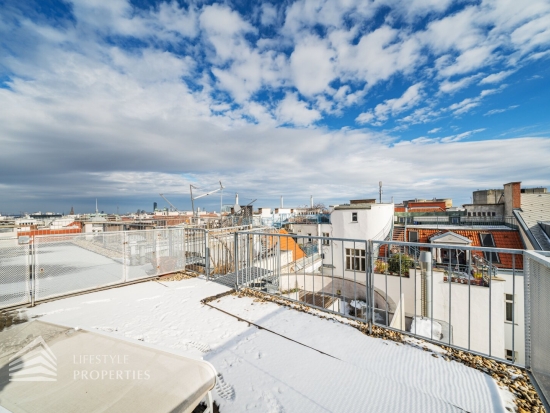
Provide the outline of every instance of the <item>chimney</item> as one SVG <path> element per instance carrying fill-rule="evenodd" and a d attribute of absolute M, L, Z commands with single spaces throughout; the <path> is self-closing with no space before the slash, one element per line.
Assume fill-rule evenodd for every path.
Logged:
<path fill-rule="evenodd" d="M 505 216 L 511 216 L 513 210 L 521 208 L 521 182 L 512 182 L 504 185 L 504 194 L 505 212 Z"/>
<path fill-rule="evenodd" d="M 313 197 L 311 194 L 310 199 L 310 208 L 313 209 Z"/>
<path fill-rule="evenodd" d="M 283 209 L 283 196 L 281 196 L 280 199 L 280 208 Z"/>

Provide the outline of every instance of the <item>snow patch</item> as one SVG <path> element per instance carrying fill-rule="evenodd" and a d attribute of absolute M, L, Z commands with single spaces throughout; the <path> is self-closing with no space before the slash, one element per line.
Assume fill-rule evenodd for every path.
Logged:
<path fill-rule="evenodd" d="M 83 302 L 83 304 L 93 304 L 106 302 L 110 302 L 112 300 L 108 299 L 102 299 L 100 300 L 95 300 Z"/>
<path fill-rule="evenodd" d="M 432 338 L 439 341 L 442 337 L 442 327 L 440 323 L 432 320 L 428 318 L 419 317 L 415 317 L 412 322 L 410 331 L 418 335 L 428 338 Z"/>
<path fill-rule="evenodd" d="M 151 300 L 163 297 L 160 295 L 156 295 L 158 296 L 148 297 L 142 298 L 135 301 L 141 302 L 139 301 L 142 301 Z"/>

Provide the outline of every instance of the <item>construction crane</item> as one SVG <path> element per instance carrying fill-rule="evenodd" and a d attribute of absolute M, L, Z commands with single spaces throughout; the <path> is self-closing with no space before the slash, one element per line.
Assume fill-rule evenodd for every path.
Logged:
<path fill-rule="evenodd" d="M 192 204 L 193 216 L 195 216 L 194 200 L 210 195 L 219 191 L 223 191 L 224 187 L 221 181 L 219 181 L 219 183 L 220 187 L 207 193 L 193 197 L 193 193 L 192 190 L 193 188 L 198 189 L 198 188 L 191 184 L 190 187 L 191 202 Z"/>
<path fill-rule="evenodd" d="M 173 210 L 179 212 L 179 210 L 165 197 L 162 193 L 158 194 L 168 203 Z"/>

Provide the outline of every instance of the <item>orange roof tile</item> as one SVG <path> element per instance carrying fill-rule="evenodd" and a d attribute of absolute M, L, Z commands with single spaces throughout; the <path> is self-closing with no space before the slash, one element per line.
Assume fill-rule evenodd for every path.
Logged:
<path fill-rule="evenodd" d="M 306 255 L 299 245 L 295 241 L 292 237 L 280 237 L 280 241 L 281 245 L 279 249 L 287 251 L 293 251 L 293 259 L 296 260 L 307 257 Z M 286 230 L 280 228 L 279 233 L 282 234 L 289 234 Z"/>
<path fill-rule="evenodd" d="M 448 232 L 452 232 L 465 237 L 471 240 L 471 246 L 481 246 L 480 234 L 485 233 L 492 233 L 497 248 L 516 249 L 524 249 L 522 240 L 518 231 L 486 229 L 482 230 L 445 230 L 416 228 L 412 229 L 408 228 L 407 231 L 418 231 L 418 242 L 423 243 L 429 243 L 431 237 Z M 499 253 L 501 264 L 493 264 L 497 267 L 508 268 L 513 268 L 514 261 L 513 254 L 509 254 Z M 515 267 L 522 270 L 523 261 L 518 255 L 515 259 Z M 477 255 L 482 256 L 482 252 L 473 252 Z"/>

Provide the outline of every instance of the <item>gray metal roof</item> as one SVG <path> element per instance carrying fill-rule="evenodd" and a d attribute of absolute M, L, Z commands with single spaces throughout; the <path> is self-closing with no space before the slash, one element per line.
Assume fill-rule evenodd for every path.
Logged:
<path fill-rule="evenodd" d="M 550 221 L 550 193 L 543 193 L 541 194 L 521 194 L 521 210 L 517 210 L 515 211 L 523 220 L 534 238 L 542 249 L 546 251 L 550 251 L 550 239 L 539 224 L 541 222 Z"/>

